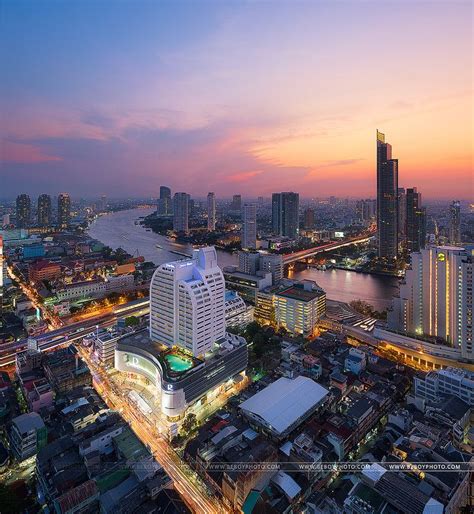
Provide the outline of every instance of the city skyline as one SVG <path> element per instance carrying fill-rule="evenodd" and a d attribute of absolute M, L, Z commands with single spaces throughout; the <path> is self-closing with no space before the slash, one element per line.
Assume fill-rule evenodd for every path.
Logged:
<path fill-rule="evenodd" d="M 289 4 L 243 4 L 239 6 L 202 3 L 199 12 L 192 12 L 183 4 L 122 3 L 112 11 L 106 2 L 91 3 L 86 12 L 77 5 L 56 3 L 6 2 L 3 7 L 2 66 L 10 72 L 0 86 L 2 122 L 0 165 L 3 196 L 68 192 L 74 197 L 91 195 L 91 190 L 117 197 L 157 194 L 161 184 L 205 197 L 211 187 L 218 197 L 270 195 L 274 191 L 299 191 L 307 196 L 375 197 L 375 168 L 373 134 L 376 128 L 387 134 L 397 151 L 400 167 L 400 187 L 417 185 L 425 198 L 467 199 L 472 196 L 472 124 L 470 118 L 471 86 L 469 48 L 471 3 L 398 4 L 301 3 L 296 10 Z M 385 41 L 382 28 L 389 24 L 404 34 L 403 40 Z M 380 52 L 392 73 L 379 74 Z"/>

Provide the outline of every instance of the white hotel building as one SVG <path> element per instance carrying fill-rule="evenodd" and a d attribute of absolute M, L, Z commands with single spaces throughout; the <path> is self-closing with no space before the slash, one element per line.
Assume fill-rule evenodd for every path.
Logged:
<path fill-rule="evenodd" d="M 411 255 L 411 268 L 407 271 L 404 283 L 400 287 L 399 297 L 394 298 L 388 319 L 389 329 L 418 336 L 430 336 L 442 339 L 450 347 L 458 352 L 460 360 L 474 360 L 473 341 L 473 254 L 462 248 L 446 246 L 427 248 Z"/>
<path fill-rule="evenodd" d="M 183 260 L 164 264 L 158 267 L 153 276 L 150 289 L 150 338 L 169 347 L 178 346 L 186 350 L 194 356 L 202 356 L 212 348 L 215 342 L 225 337 L 225 282 L 222 272 L 217 263 L 217 255 L 214 247 L 207 247 L 194 251 L 193 260 Z"/>

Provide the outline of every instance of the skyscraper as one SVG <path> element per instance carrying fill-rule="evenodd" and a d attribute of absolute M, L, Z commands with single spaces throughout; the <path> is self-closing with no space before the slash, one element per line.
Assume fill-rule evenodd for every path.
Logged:
<path fill-rule="evenodd" d="M 244 204 L 243 211 L 242 231 L 241 238 L 241 242 L 242 248 L 247 249 L 255 249 L 256 247 L 257 232 L 256 209 L 256 204 Z"/>
<path fill-rule="evenodd" d="M 449 221 L 449 240 L 451 244 L 456 245 L 461 244 L 461 236 L 460 213 L 460 201 L 453 201 L 450 206 Z"/>
<path fill-rule="evenodd" d="M 308 230 L 314 229 L 315 227 L 315 213 L 314 209 L 309 208 L 304 211 L 304 228 Z"/>
<path fill-rule="evenodd" d="M 52 206 L 51 199 L 50 195 L 45 194 L 41 194 L 38 198 L 37 207 L 37 219 L 39 227 L 49 227 L 52 223 Z"/>
<path fill-rule="evenodd" d="M 233 195 L 232 204 L 231 202 L 230 210 L 236 212 L 240 212 L 242 207 L 242 200 L 241 195 L 236 194 L 238 195 Z"/>
<path fill-rule="evenodd" d="M 207 214 L 208 218 L 207 221 L 207 225 L 208 231 L 214 231 L 216 223 L 216 207 L 215 192 L 209 192 L 207 196 Z"/>
<path fill-rule="evenodd" d="M 16 200 L 16 226 L 19 228 L 28 228 L 31 223 L 31 201 L 29 195 L 25 194 L 20 194 Z"/>
<path fill-rule="evenodd" d="M 172 214 L 172 210 L 171 189 L 166 186 L 160 186 L 160 196 L 157 203 L 157 211 L 159 215 L 164 215 L 166 216 Z"/>
<path fill-rule="evenodd" d="M 186 233 L 189 232 L 189 201 L 190 197 L 189 194 L 182 192 L 178 192 L 174 194 L 173 203 L 173 230 L 177 232 L 182 232 Z"/>
<path fill-rule="evenodd" d="M 214 247 L 206 247 L 194 251 L 193 258 L 160 265 L 155 272 L 151 281 L 150 292 L 150 336 L 152 340 L 164 344 L 169 347 L 178 346 L 195 356 L 201 356 L 213 348 L 213 344 L 225 336 L 225 282 L 222 272 L 217 263 L 217 255 Z"/>
<path fill-rule="evenodd" d="M 406 226 L 407 204 L 407 193 L 404 188 L 398 188 L 398 228 L 399 238 L 401 242 L 405 241 L 406 237 Z"/>
<path fill-rule="evenodd" d="M 71 211 L 71 201 L 70 197 L 68 193 L 60 193 L 58 196 L 58 226 L 61 228 L 66 228 L 70 225 Z"/>
<path fill-rule="evenodd" d="M 406 227 L 404 231 L 406 239 L 406 246 L 409 253 L 417 252 L 425 247 L 426 231 L 426 211 L 422 206 L 421 197 L 421 193 L 417 192 L 417 188 L 407 188 L 406 193 L 406 213 L 405 217 L 406 221 Z"/>
<path fill-rule="evenodd" d="M 292 192 L 283 192 L 281 193 L 273 193 L 272 198 L 272 228 L 274 234 L 288 237 L 292 239 L 296 239 L 299 233 L 299 194 Z"/>
<path fill-rule="evenodd" d="M 398 252 L 398 159 L 392 159 L 392 149 L 391 145 L 385 142 L 385 135 L 381 133 L 377 130 L 377 219 L 378 241 L 378 256 L 390 259 L 396 259 Z"/>
<path fill-rule="evenodd" d="M 392 308 L 389 312 L 388 319 L 389 328 L 409 334 L 424 335 L 441 338 L 451 346 L 461 351 L 463 358 L 472 360 L 474 356 L 473 347 L 473 303 L 474 299 L 473 278 L 473 255 L 461 247 L 441 246 L 424 249 L 411 255 L 411 267 L 407 270 L 404 282 L 401 285 L 399 295 L 393 299 Z"/>

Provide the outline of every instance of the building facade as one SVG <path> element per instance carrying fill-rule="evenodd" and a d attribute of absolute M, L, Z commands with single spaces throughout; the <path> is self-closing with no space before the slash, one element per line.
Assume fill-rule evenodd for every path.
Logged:
<path fill-rule="evenodd" d="M 20 194 L 16 200 L 16 228 L 29 228 L 31 223 L 31 201 L 29 195 L 25 194 Z"/>
<path fill-rule="evenodd" d="M 70 197 L 68 193 L 60 193 L 58 196 L 58 226 L 63 229 L 68 227 L 70 223 L 71 217 L 71 201 Z"/>
<path fill-rule="evenodd" d="M 273 193 L 272 198 L 272 230 L 274 234 L 291 238 L 292 239 L 297 239 L 299 232 L 299 194 L 292 192 L 283 192 L 281 193 Z"/>
<path fill-rule="evenodd" d="M 174 194 L 173 203 L 173 231 L 180 232 L 189 233 L 189 202 L 190 198 L 189 194 L 182 192 L 178 192 Z"/>
<path fill-rule="evenodd" d="M 473 344 L 473 255 L 463 248 L 446 246 L 440 246 L 422 250 L 411 255 L 411 267 L 407 270 L 404 283 L 401 284 L 399 295 L 393 299 L 392 306 L 388 316 L 389 329 L 408 334 L 440 338 L 453 348 L 460 350 L 462 357 L 470 360 L 474 359 Z"/>
<path fill-rule="evenodd" d="M 207 227 L 208 231 L 214 231 L 216 224 L 216 201 L 214 192 L 209 192 L 207 196 Z"/>
<path fill-rule="evenodd" d="M 377 131 L 377 220 L 378 242 L 378 256 L 382 258 L 391 259 L 397 258 L 398 252 L 398 159 L 392 159 L 392 149 L 391 145 L 385 142 L 385 135 Z"/>
<path fill-rule="evenodd" d="M 405 223 L 406 223 L 404 233 L 406 240 L 406 247 L 409 253 L 417 252 L 425 247 L 426 233 L 426 211 L 422 206 L 421 193 L 418 192 L 416 188 L 408 188 L 406 191 L 406 195 L 405 202 L 406 206 Z"/>
<path fill-rule="evenodd" d="M 45 194 L 41 194 L 38 198 L 37 209 L 37 221 L 39 227 L 49 227 L 52 223 L 52 206 L 51 199 L 50 195 Z"/>
<path fill-rule="evenodd" d="M 461 244 L 461 237 L 460 214 L 460 201 L 453 201 L 450 206 L 449 219 L 449 242 L 453 245 L 457 245 Z"/>
<path fill-rule="evenodd" d="M 150 288 L 150 336 L 152 340 L 163 344 L 169 347 L 178 346 L 195 356 L 201 355 L 207 352 L 216 341 L 224 337 L 225 333 L 225 283 L 223 274 L 217 263 L 217 255 L 214 247 L 206 247 L 195 251 L 193 259 L 176 261 L 159 266 L 152 277 Z"/>
<path fill-rule="evenodd" d="M 166 216 L 173 214 L 172 208 L 171 189 L 166 186 L 160 186 L 160 196 L 157 202 L 157 211 L 159 215 Z"/>
<path fill-rule="evenodd" d="M 243 249 L 255 249 L 257 245 L 256 241 L 257 239 L 257 229 L 256 208 L 256 204 L 244 204 L 243 209 L 242 231 L 241 236 L 241 245 Z"/>

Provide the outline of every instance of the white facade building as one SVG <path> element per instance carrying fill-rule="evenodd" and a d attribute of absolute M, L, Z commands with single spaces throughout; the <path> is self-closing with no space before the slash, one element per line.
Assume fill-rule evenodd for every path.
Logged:
<path fill-rule="evenodd" d="M 256 249 L 257 231 L 256 208 L 256 204 L 244 204 L 243 209 L 242 231 L 241 240 L 241 244 L 242 248 L 247 249 Z"/>
<path fill-rule="evenodd" d="M 254 307 L 246 304 L 243 299 L 239 296 L 237 292 L 228 290 L 225 294 L 225 309 L 226 327 L 244 328 L 244 327 L 254 320 Z"/>
<path fill-rule="evenodd" d="M 209 192 L 207 196 L 207 216 L 208 214 L 207 227 L 208 231 L 213 231 L 215 230 L 216 220 L 216 206 L 215 193 L 213 192 Z"/>
<path fill-rule="evenodd" d="M 456 396 L 461 399 L 469 405 L 474 407 L 474 373 L 467 370 L 456 368 L 447 368 L 442 370 L 429 372 L 425 377 L 415 377 L 414 382 L 415 396 L 433 402 L 437 402 L 442 396 L 451 395 Z"/>
<path fill-rule="evenodd" d="M 473 342 L 473 254 L 460 247 L 441 246 L 422 250 L 411 255 L 411 267 L 406 273 L 405 281 L 400 287 L 399 296 L 394 298 L 388 320 L 389 328 L 406 334 L 431 336 L 441 338 L 454 348 L 460 351 L 461 357 L 470 360 L 474 359 Z"/>
<path fill-rule="evenodd" d="M 225 337 L 225 282 L 222 272 L 217 263 L 217 255 L 214 247 L 206 247 L 195 251 L 193 258 L 164 264 L 158 267 L 153 276 L 150 288 L 150 336 L 152 340 L 170 347 L 178 346 L 190 352 L 194 356 L 201 356 L 210 350 L 215 342 Z"/>

